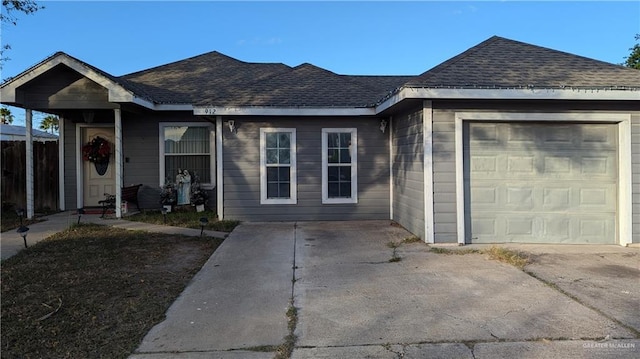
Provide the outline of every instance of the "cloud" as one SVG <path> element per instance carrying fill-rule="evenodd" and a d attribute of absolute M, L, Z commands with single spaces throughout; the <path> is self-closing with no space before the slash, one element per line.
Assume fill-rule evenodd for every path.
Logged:
<path fill-rule="evenodd" d="M 478 11 L 478 7 L 477 7 L 473 5 L 468 5 L 463 8 L 454 10 L 452 12 L 453 15 L 461 15 L 465 13 L 474 13 Z"/>
<path fill-rule="evenodd" d="M 240 46 L 270 46 L 277 45 L 283 43 L 283 42 L 282 38 L 278 37 L 264 38 L 256 37 L 258 38 L 248 39 L 241 39 L 237 41 L 237 45 Z"/>

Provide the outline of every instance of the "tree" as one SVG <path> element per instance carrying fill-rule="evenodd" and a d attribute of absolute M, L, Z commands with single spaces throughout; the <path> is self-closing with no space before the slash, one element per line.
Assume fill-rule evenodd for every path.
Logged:
<path fill-rule="evenodd" d="M 57 116 L 52 115 L 48 115 L 42 120 L 40 125 L 39 128 L 46 131 L 51 130 L 51 133 L 57 132 L 59 128 L 59 120 Z"/>
<path fill-rule="evenodd" d="M 10 124 L 13 122 L 14 118 L 14 116 L 12 115 L 10 110 L 6 107 L 2 107 L 1 109 L 0 107 L 0 113 L 1 123 L 4 124 Z"/>
<path fill-rule="evenodd" d="M 16 13 L 23 13 L 29 15 L 41 9 L 44 9 L 44 6 L 40 6 L 33 0 L 2 0 L 2 4 L 3 10 L 0 14 L 0 23 L 3 24 L 8 23 L 13 25 L 17 25 L 17 20 Z M 3 63 L 9 59 L 5 56 L 5 52 L 11 48 L 10 44 L 5 44 L 0 47 L 0 68 L 2 68 Z"/>
<path fill-rule="evenodd" d="M 631 52 L 629 56 L 624 58 L 626 59 L 626 60 L 624 64 L 625 66 L 636 69 L 640 69 L 640 44 L 636 43 L 633 47 L 629 49 Z M 635 37 L 636 42 L 640 40 L 640 34 L 636 34 Z"/>

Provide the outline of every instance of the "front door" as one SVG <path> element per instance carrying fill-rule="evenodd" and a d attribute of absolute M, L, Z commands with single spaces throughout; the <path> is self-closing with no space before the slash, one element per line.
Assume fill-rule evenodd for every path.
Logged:
<path fill-rule="evenodd" d="M 98 170 L 93 162 L 83 159 L 83 201 L 84 207 L 99 206 L 98 201 L 105 199 L 105 193 L 111 194 L 115 195 L 115 159 L 114 155 L 115 149 L 115 133 L 113 127 L 98 127 L 94 128 L 88 127 L 83 129 L 82 139 L 83 138 L 82 146 L 98 136 L 108 141 L 110 145 L 110 150 L 111 154 L 106 169 Z"/>

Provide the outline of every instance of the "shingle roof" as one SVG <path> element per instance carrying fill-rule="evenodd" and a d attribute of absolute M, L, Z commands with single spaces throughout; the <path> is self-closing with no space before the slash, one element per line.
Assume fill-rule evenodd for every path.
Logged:
<path fill-rule="evenodd" d="M 272 106 L 313 107 L 362 107 L 371 106 L 387 93 L 407 80 L 407 76 L 352 76 L 340 75 L 310 64 L 303 64 L 293 68 L 279 63 L 249 63 L 240 61 L 214 51 L 188 59 L 130 74 L 121 77 L 128 85 L 137 87 L 140 94 L 159 103 L 190 103 L 198 105 L 227 106 Z"/>
<path fill-rule="evenodd" d="M 208 98 L 215 98 L 227 92 L 229 88 L 240 86 L 281 73 L 291 71 L 290 67 L 286 65 L 277 63 L 246 63 L 214 51 L 187 59 L 122 76 L 127 82 L 139 87 L 151 99 L 157 103 L 196 103 Z"/>
<path fill-rule="evenodd" d="M 559 51 L 494 36 L 483 42 L 417 76 L 360 76 L 340 75 L 310 64 L 303 64 L 293 68 L 281 63 L 251 63 L 238 60 L 215 51 L 164 65 L 117 77 L 61 52 L 54 55 L 14 78 L 19 78 L 25 73 L 57 56 L 66 56 L 112 81 L 136 96 L 158 104 L 186 104 L 200 106 L 266 106 L 289 107 L 373 107 L 404 87 L 445 88 L 550 88 L 571 88 L 640 90 L 640 71 Z M 7 86 L 11 79 L 1 86 Z"/>
<path fill-rule="evenodd" d="M 407 87 L 458 88 L 579 88 L 602 89 L 640 89 L 640 71 L 572 54 L 499 37 L 493 36 L 487 40 L 444 62 L 407 82 Z"/>
<path fill-rule="evenodd" d="M 368 82 L 363 79 L 356 80 L 350 76 L 340 75 L 313 65 L 305 63 L 288 71 L 257 80 L 251 83 L 238 84 L 228 87 L 227 91 L 219 93 L 219 96 L 208 98 L 201 101 L 198 105 L 239 106 L 272 106 L 295 107 L 363 107 L 372 106 L 381 96 L 381 83 L 385 86 L 390 82 L 387 77 L 385 82 L 380 82 L 373 86 L 374 79 L 368 78 Z M 401 84 L 403 79 L 397 79 L 395 85 Z"/>

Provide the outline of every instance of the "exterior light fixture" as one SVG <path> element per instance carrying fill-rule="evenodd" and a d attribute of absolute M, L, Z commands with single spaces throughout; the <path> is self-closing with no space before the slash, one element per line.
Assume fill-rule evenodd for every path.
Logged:
<path fill-rule="evenodd" d="M 27 233 L 29 230 L 29 228 L 25 226 L 21 225 L 17 230 L 17 232 L 23 239 L 25 248 L 28 248 L 27 243 L 26 236 L 27 238 Z"/>
<path fill-rule="evenodd" d="M 166 206 L 162 206 L 164 207 L 160 210 L 162 211 L 164 224 L 168 223 L 167 222 L 166 215 L 167 217 L 168 210 Z"/>
<path fill-rule="evenodd" d="M 19 208 L 15 210 L 16 214 L 20 219 L 20 223 L 21 227 L 23 225 L 24 209 Z"/>
<path fill-rule="evenodd" d="M 82 208 L 78 208 L 77 212 L 78 218 L 78 220 L 77 224 L 80 224 L 81 219 L 82 215 L 86 214 L 85 213 L 84 209 Z"/>
<path fill-rule="evenodd" d="M 388 121 L 386 119 L 382 119 L 380 122 L 380 127 L 379 127 L 381 132 L 384 133 L 385 133 L 386 128 L 388 124 Z"/>
<path fill-rule="evenodd" d="M 203 234 L 204 228 L 208 223 L 208 219 L 205 217 L 201 217 L 199 220 L 199 222 L 201 226 L 201 237 Z"/>
<path fill-rule="evenodd" d="M 94 122 L 95 113 L 94 111 L 86 110 L 88 111 L 83 111 L 82 114 L 84 122 L 89 124 Z"/>
<path fill-rule="evenodd" d="M 228 125 L 230 132 L 235 133 L 236 129 L 235 125 L 235 121 L 233 120 L 229 120 L 228 123 Z"/>

